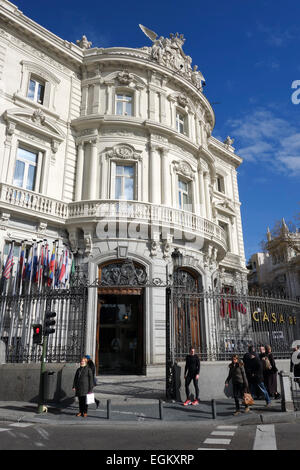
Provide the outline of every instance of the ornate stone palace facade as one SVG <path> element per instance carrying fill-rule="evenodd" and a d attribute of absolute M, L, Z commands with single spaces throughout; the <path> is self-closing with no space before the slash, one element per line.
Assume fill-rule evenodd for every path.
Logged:
<path fill-rule="evenodd" d="M 124 287 L 120 286 L 120 276 L 126 277 L 126 269 L 121 269 L 129 260 L 141 275 L 145 274 L 150 281 L 157 279 L 166 284 L 176 269 L 174 252 L 181 255 L 181 273 L 186 273 L 205 290 L 224 287 L 237 290 L 246 286 L 247 280 L 237 178 L 237 168 L 243 160 L 236 155 L 230 137 L 222 142 L 212 136 L 215 120 L 214 112 L 203 91 L 204 78 L 183 50 L 184 37 L 178 34 L 162 37 L 142 26 L 141 40 L 147 40 L 148 46 L 135 49 L 123 47 L 102 48 L 93 46 L 85 36 L 75 44 L 63 40 L 25 16 L 17 7 L 7 0 L 0 0 L 0 215 L 0 250 L 5 256 L 11 239 L 18 245 L 23 240 L 57 240 L 70 246 L 81 272 L 87 275 L 91 284 L 97 279 L 110 279 L 111 290 L 90 289 L 86 325 L 86 352 L 95 357 L 98 364 L 120 362 L 120 350 L 131 357 L 131 363 L 147 373 L 165 362 L 165 328 L 166 290 L 154 285 L 138 290 L 123 280 Z M 130 320 L 125 328 L 123 319 Z"/>

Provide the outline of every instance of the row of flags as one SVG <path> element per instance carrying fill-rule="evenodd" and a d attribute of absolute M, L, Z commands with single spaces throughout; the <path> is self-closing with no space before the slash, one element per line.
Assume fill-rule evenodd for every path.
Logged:
<path fill-rule="evenodd" d="M 40 289 L 46 286 L 56 288 L 66 287 L 70 280 L 71 275 L 75 272 L 75 268 L 73 255 L 67 247 L 59 248 L 57 241 L 53 242 L 51 248 L 47 240 L 42 242 L 36 242 L 30 247 L 23 241 L 20 246 L 18 256 L 15 256 L 15 249 L 14 242 L 12 242 L 5 263 L 2 267 L 1 285 L 9 284 L 7 281 L 11 280 L 12 288 L 13 293 L 21 292 L 26 286 L 29 292 L 32 285 L 36 285 Z"/>
<path fill-rule="evenodd" d="M 236 300 L 229 299 L 225 298 L 222 297 L 220 303 L 220 315 L 223 319 L 227 316 L 232 319 L 232 314 L 235 312 L 246 314 L 247 310 L 243 303 Z"/>
<path fill-rule="evenodd" d="M 231 295 L 234 296 L 234 289 L 232 288 L 223 288 L 221 293 L 225 295 L 225 296 L 221 298 L 220 303 L 220 316 L 223 318 L 227 317 L 232 318 L 232 314 L 235 313 L 240 313 L 245 314 L 247 313 L 247 309 L 245 305 L 240 301 L 236 299 L 233 299 L 226 297 Z"/>

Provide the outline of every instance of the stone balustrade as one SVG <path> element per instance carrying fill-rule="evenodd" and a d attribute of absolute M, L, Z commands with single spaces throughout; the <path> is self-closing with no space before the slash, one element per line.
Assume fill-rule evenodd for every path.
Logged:
<path fill-rule="evenodd" d="M 222 228 L 213 222 L 190 212 L 160 205 L 155 205 L 150 203 L 137 201 L 104 200 L 86 201 L 67 203 L 62 202 L 31 191 L 2 183 L 0 186 L 0 207 L 4 209 L 12 209 L 21 213 L 31 215 L 35 215 L 41 218 L 56 220 L 64 224 L 80 222 L 96 222 L 102 220 L 126 220 L 130 222 L 144 223 L 146 225 L 153 225 L 166 230 L 167 234 L 169 228 L 209 240 L 214 241 L 226 251 L 227 250 L 226 233 Z"/>
<path fill-rule="evenodd" d="M 225 231 L 217 224 L 193 213 L 173 208 L 160 205 L 155 205 L 150 203 L 137 201 L 102 200 L 96 201 L 85 201 L 70 203 L 69 206 L 68 223 L 73 223 L 80 220 L 85 222 L 92 221 L 106 220 L 108 221 L 117 219 L 122 220 L 133 221 L 144 224 L 157 226 L 163 229 L 171 228 L 213 241 L 222 246 L 225 251 L 227 250 L 227 240 Z"/>
<path fill-rule="evenodd" d="M 10 209 L 26 214 L 33 214 L 46 219 L 53 219 L 57 221 L 64 222 L 68 214 L 68 204 L 61 201 L 50 198 L 32 191 L 26 190 L 25 189 L 2 183 L 0 186 L 0 204 L 1 208 Z"/>

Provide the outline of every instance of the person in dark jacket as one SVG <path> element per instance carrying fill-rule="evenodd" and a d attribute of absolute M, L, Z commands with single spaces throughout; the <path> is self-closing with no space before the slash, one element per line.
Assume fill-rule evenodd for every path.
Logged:
<path fill-rule="evenodd" d="M 225 386 L 228 387 L 230 380 L 232 381 L 233 389 L 233 394 L 235 402 L 236 409 L 234 415 L 240 414 L 240 406 L 239 399 L 242 398 L 244 393 L 248 391 L 248 382 L 247 377 L 245 371 L 243 362 L 239 360 L 239 355 L 233 355 L 231 364 L 229 366 L 229 373 L 227 378 L 225 382 Z M 249 412 L 250 408 L 245 403 L 245 413 Z"/>
<path fill-rule="evenodd" d="M 294 360 L 298 361 L 300 358 L 300 345 L 297 345 L 293 347 L 293 352 L 291 357 L 290 368 L 290 372 L 293 373 L 295 382 L 298 383 L 298 384 L 300 388 L 300 363 L 296 364 L 295 365 Z"/>
<path fill-rule="evenodd" d="M 249 382 L 251 375 L 251 366 L 252 362 L 251 361 L 253 353 L 255 355 L 256 355 L 254 346 L 253 345 L 249 345 L 248 348 L 248 352 L 244 354 L 243 359 L 244 368 L 245 370 L 248 382 Z"/>
<path fill-rule="evenodd" d="M 94 384 L 92 372 L 90 368 L 87 364 L 87 360 L 84 356 L 81 360 L 80 365 L 75 374 L 73 385 L 73 389 L 75 393 L 79 400 L 79 412 L 77 416 L 87 417 L 88 406 L 86 403 L 86 395 L 92 392 Z"/>
<path fill-rule="evenodd" d="M 270 397 L 274 397 L 275 399 L 279 399 L 280 395 L 277 390 L 277 374 L 278 370 L 276 366 L 275 360 L 272 354 L 272 350 L 270 345 L 266 345 L 265 348 L 265 357 L 268 358 L 271 368 L 272 369 L 265 370 L 264 373 L 264 380 L 266 387 L 267 390 Z"/>
<path fill-rule="evenodd" d="M 92 360 L 90 355 L 85 355 L 85 359 L 86 358 L 88 362 L 87 361 L 88 368 L 89 366 L 92 372 L 93 376 L 94 387 L 95 386 L 97 385 L 97 382 L 95 374 L 96 369 L 95 366 L 94 362 Z M 95 397 L 96 408 L 100 407 L 99 406 L 100 401 L 96 398 Z"/>
<path fill-rule="evenodd" d="M 195 350 L 192 346 L 190 349 L 190 354 L 186 356 L 186 361 L 184 375 L 185 381 L 186 401 L 182 404 L 185 406 L 192 404 L 193 405 L 197 405 L 199 402 L 199 391 L 198 382 L 200 371 L 200 362 L 199 357 L 195 354 Z M 190 394 L 189 387 L 192 380 L 194 385 L 195 391 L 195 398 L 193 402 L 189 399 Z"/>
<path fill-rule="evenodd" d="M 263 365 L 261 360 L 256 356 L 255 357 L 254 352 L 251 356 L 251 362 L 249 366 L 250 368 L 250 377 L 249 381 L 250 389 L 252 396 L 255 394 L 256 386 L 262 392 L 266 401 L 266 405 L 267 407 L 271 406 L 271 400 L 264 384 L 263 371 Z"/>

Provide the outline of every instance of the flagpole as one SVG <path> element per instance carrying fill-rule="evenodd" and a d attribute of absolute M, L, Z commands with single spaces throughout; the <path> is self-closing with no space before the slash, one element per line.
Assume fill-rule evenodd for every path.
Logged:
<path fill-rule="evenodd" d="M 5 313 L 7 300 L 8 290 L 8 286 L 5 282 L 5 286 L 4 301 L 3 306 L 1 314 L 0 325 L 0 337 L 3 336 L 3 329 Z M 3 276 L 6 275 L 6 267 L 9 266 L 10 260 L 11 257 L 13 261 L 13 256 L 14 246 L 15 240 L 12 240 L 11 244 L 11 248 L 9 252 L 8 257 L 6 261 L 6 263 L 2 276 L 5 279 L 7 279 Z M 11 274 L 11 269 L 10 267 L 9 274 L 9 279 Z"/>

